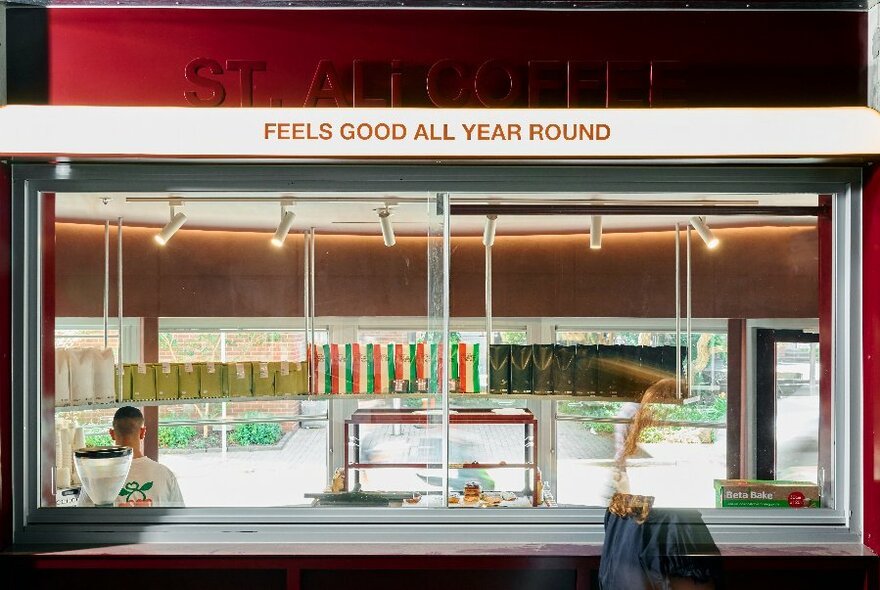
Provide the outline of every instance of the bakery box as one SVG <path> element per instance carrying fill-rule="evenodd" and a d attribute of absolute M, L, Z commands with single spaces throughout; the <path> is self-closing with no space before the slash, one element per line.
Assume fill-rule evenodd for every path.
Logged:
<path fill-rule="evenodd" d="M 752 480 L 732 479 L 734 480 L 714 480 L 716 508 L 745 507 L 816 508 L 821 506 L 820 492 L 816 484 L 809 482 L 790 481 Z"/>

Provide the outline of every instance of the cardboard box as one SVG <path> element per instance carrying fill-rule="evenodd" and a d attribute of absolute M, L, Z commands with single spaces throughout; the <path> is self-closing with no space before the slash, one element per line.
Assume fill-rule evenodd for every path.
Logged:
<path fill-rule="evenodd" d="M 132 389 L 133 373 L 134 369 L 133 365 L 125 364 L 123 367 L 123 378 L 122 382 L 123 390 L 122 399 L 125 401 L 132 401 Z M 119 382 L 118 373 L 114 375 L 115 391 L 117 399 L 119 398 Z M 118 364 L 116 367 L 116 371 L 120 370 Z"/>
<path fill-rule="evenodd" d="M 274 369 L 271 363 L 265 361 L 261 362 L 251 362 L 251 371 L 253 379 L 253 395 L 257 397 L 270 396 L 275 396 L 274 378 L 275 380 Z"/>
<path fill-rule="evenodd" d="M 133 364 L 132 381 L 132 401 L 152 401 L 156 400 L 156 374 L 154 365 L 142 364 Z"/>
<path fill-rule="evenodd" d="M 274 390 L 276 396 L 287 396 L 309 394 L 308 373 L 308 369 L 307 362 L 303 361 L 301 362 L 278 362 L 270 363 L 270 368 L 274 373 Z"/>
<path fill-rule="evenodd" d="M 253 379 L 251 363 L 245 362 L 230 362 L 223 365 L 224 375 L 224 397 L 248 397 L 253 396 Z"/>
<path fill-rule="evenodd" d="M 178 367 L 169 363 L 159 363 L 153 365 L 153 369 L 156 373 L 156 385 L 157 399 L 161 400 L 174 399 L 179 399 L 179 376 Z"/>
<path fill-rule="evenodd" d="M 189 399 L 201 397 L 200 396 L 199 367 L 191 363 L 181 363 L 177 365 L 178 374 L 179 394 L 181 399 Z"/>
<path fill-rule="evenodd" d="M 821 504 L 820 491 L 816 484 L 809 482 L 787 481 L 781 480 L 773 481 L 751 480 L 714 480 L 716 504 L 716 508 L 741 507 L 813 508 L 819 508 Z"/>
<path fill-rule="evenodd" d="M 224 396 L 224 390 L 222 364 L 220 363 L 207 362 L 198 364 L 200 394 L 199 398 L 219 398 Z"/>

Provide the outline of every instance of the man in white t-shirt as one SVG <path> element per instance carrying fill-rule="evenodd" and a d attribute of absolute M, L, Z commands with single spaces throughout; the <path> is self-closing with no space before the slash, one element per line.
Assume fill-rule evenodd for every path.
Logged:
<path fill-rule="evenodd" d="M 132 447 L 133 459 L 126 481 L 116 500 L 116 506 L 151 507 L 184 507 L 184 502 L 176 478 L 171 470 L 144 455 L 143 446 L 146 429 L 143 415 L 139 409 L 131 406 L 125 406 L 118 409 L 114 416 L 113 427 L 108 431 L 116 445 Z M 77 506 L 94 506 L 93 502 L 82 488 Z"/>

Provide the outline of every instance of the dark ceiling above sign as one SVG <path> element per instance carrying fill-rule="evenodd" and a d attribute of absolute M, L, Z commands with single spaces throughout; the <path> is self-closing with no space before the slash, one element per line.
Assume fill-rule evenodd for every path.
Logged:
<path fill-rule="evenodd" d="M 8 9 L 10 55 L 26 56 L 43 50 L 44 85 L 35 76 L 38 66 L 22 71 L 33 79 L 25 88 L 45 88 L 45 103 L 60 105 L 241 107 L 590 108 L 864 106 L 866 102 L 866 11 L 593 11 L 393 10 L 299 10 L 219 9 L 210 10 L 161 8 L 120 8 Z M 43 15 L 44 41 L 31 49 L 11 46 L 14 41 L 30 42 L 37 37 L 39 22 L 27 30 L 28 17 Z M 10 72 L 9 103 L 39 103 L 36 96 L 24 101 Z"/>

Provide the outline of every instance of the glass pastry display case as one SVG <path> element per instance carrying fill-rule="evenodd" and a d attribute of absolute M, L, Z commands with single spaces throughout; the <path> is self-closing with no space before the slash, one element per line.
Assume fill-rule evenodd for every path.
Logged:
<path fill-rule="evenodd" d="M 473 504 L 498 496 L 498 506 L 505 502 L 512 503 L 519 497 L 528 497 L 532 506 L 541 505 L 537 459 L 538 424 L 533 412 L 519 408 L 468 408 L 449 411 L 450 438 L 449 442 L 448 487 L 450 506 Z M 372 470 L 397 469 L 423 470 L 426 485 L 442 483 L 442 477 L 429 474 L 444 469 L 440 447 L 428 448 L 427 452 L 409 455 L 410 459 L 374 460 L 364 444 L 369 428 L 408 426 L 418 428 L 441 424 L 442 414 L 440 410 L 396 409 L 361 409 L 354 412 L 344 425 L 345 447 L 345 479 L 347 490 L 360 491 L 363 473 Z M 473 426 L 487 430 L 520 429 L 522 457 L 517 461 L 475 456 L 479 451 L 494 453 L 485 446 L 457 445 Z M 490 476 L 494 470 L 519 471 L 524 476 L 517 489 L 498 489 L 499 483 Z M 468 491 L 480 489 L 472 503 Z"/>

